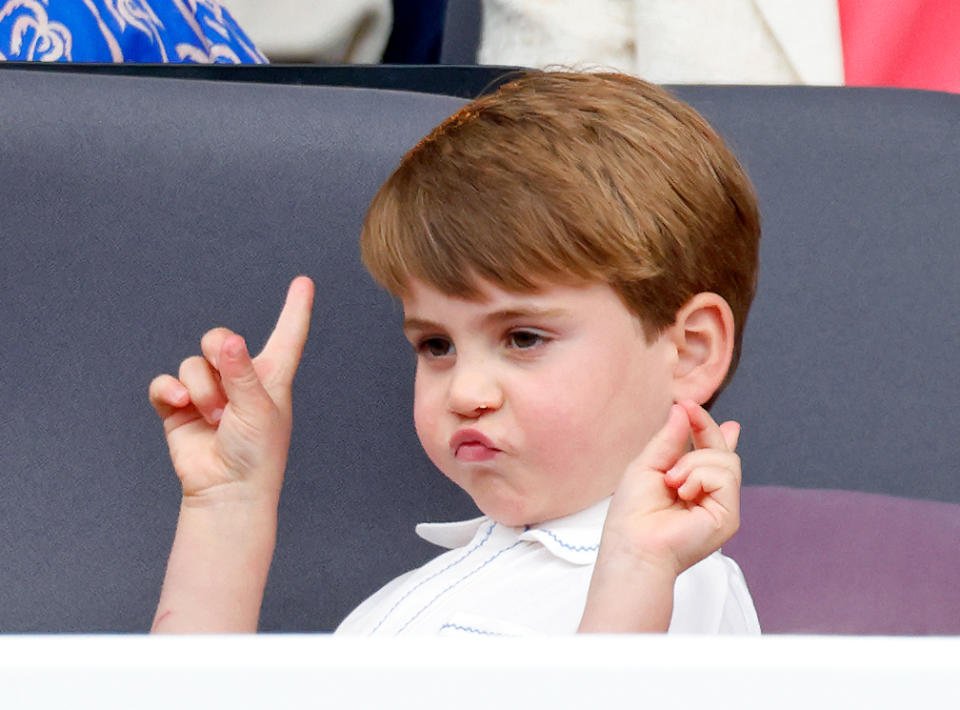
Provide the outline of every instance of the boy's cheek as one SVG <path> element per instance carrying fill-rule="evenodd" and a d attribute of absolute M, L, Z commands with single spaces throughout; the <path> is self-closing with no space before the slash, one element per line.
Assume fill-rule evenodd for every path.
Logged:
<path fill-rule="evenodd" d="M 567 402 L 557 401 L 557 407 L 546 406 L 541 408 L 528 407 L 518 418 L 517 425 L 518 431 L 513 434 L 516 439 L 521 437 L 526 449 L 526 454 L 538 460 L 557 462 L 561 464 L 592 450 L 596 446 L 595 432 L 586 426 L 582 418 L 584 413 L 582 408 L 575 406 L 566 406 Z"/>
<path fill-rule="evenodd" d="M 441 460 L 447 452 L 448 442 L 445 438 L 451 434 L 445 434 L 441 424 L 441 418 L 442 410 L 438 406 L 436 402 L 424 397 L 415 396 L 414 405 L 414 424 L 416 432 L 422 447 L 435 466 L 441 467 Z"/>
<path fill-rule="evenodd" d="M 435 433 L 436 429 L 436 418 L 429 407 L 425 406 L 421 399 L 415 399 L 414 406 L 414 423 L 416 432 L 422 444 L 427 448 L 429 441 L 429 436 Z"/>
<path fill-rule="evenodd" d="M 418 372 L 414 385 L 413 408 L 414 419 L 419 431 L 421 423 L 436 418 L 437 398 L 437 388 L 430 385 L 429 378 L 422 375 Z"/>

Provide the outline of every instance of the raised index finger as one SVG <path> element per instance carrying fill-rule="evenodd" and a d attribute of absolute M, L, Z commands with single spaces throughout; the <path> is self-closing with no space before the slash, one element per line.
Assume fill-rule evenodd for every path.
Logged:
<path fill-rule="evenodd" d="M 301 357 L 308 334 L 314 296 L 314 285 L 311 279 L 305 276 L 299 276 L 291 282 L 284 305 L 274 329 L 260 353 L 256 359 L 269 361 L 270 381 L 288 384 L 292 381 Z"/>
<path fill-rule="evenodd" d="M 679 403 L 687 412 L 690 421 L 692 442 L 696 449 L 713 449 L 721 451 L 730 451 L 728 443 L 720 427 L 704 408 L 692 400 L 686 400 Z"/>

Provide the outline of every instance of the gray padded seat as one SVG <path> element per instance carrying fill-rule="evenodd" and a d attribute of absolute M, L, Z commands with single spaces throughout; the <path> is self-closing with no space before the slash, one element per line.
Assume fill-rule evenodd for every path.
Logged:
<path fill-rule="evenodd" d="M 741 365 L 734 386 L 717 401 L 716 415 L 742 420 L 747 482 L 879 492 L 960 503 L 960 434 L 954 409 L 960 398 L 960 379 L 955 365 L 960 344 L 960 242 L 958 238 L 960 166 L 960 96 L 933 92 L 880 89 L 789 87 L 674 87 L 676 93 L 699 109 L 729 139 L 758 189 L 764 228 L 758 296 L 748 322 Z"/>
<path fill-rule="evenodd" d="M 257 348 L 269 332 L 291 276 L 307 272 L 319 285 L 312 331 L 296 385 L 294 437 L 282 503 L 278 544 L 261 618 L 264 630 L 330 630 L 358 601 L 393 576 L 434 553 L 411 533 L 415 521 L 474 515 L 472 504 L 432 468 L 417 446 L 410 415 L 412 358 L 399 330 L 400 308 L 362 272 L 356 244 L 365 204 L 404 152 L 463 101 L 447 97 L 386 91 L 1 71 L 0 278 L 0 570 L 0 631 L 138 631 L 149 627 L 177 515 L 178 489 L 146 391 L 149 380 L 197 351 L 200 334 L 216 324 L 236 328 Z M 742 452 L 747 483 L 866 491 L 960 503 L 960 444 L 953 411 L 960 387 L 955 371 L 960 166 L 957 124 L 960 96 L 891 91 L 688 87 L 680 91 L 729 137 L 758 185 L 765 218 L 760 295 L 747 330 L 742 370 L 715 410 L 743 421 Z"/>

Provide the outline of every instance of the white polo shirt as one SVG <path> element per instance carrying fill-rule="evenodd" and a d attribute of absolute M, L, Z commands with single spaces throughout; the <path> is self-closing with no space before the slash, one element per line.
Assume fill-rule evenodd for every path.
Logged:
<path fill-rule="evenodd" d="M 453 523 L 427 523 L 416 526 L 416 533 L 425 540 L 449 549 L 423 566 L 394 579 L 357 607 L 339 626 L 336 633 L 367 635 L 432 634 L 514 635 L 575 633 L 580 623 L 610 498 L 580 512 L 545 524 L 525 528 L 508 527 L 485 517 Z M 685 633 L 759 633 L 759 622 L 743 576 L 735 562 L 717 551 L 681 574 L 674 585 L 674 606 L 669 631 Z"/>

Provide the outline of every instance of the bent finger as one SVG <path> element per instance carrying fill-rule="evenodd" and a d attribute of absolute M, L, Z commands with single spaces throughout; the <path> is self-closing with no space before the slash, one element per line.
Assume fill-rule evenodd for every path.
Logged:
<path fill-rule="evenodd" d="M 159 416 L 164 419 L 174 412 L 190 404 L 191 400 L 188 391 L 179 380 L 168 374 L 161 374 L 151 381 L 148 390 L 148 397 L 151 404 Z"/>
<path fill-rule="evenodd" d="M 227 402 L 221 386 L 219 374 L 204 357 L 194 356 L 184 360 L 181 364 L 179 372 L 179 379 L 183 386 L 188 390 L 190 399 L 198 411 L 210 425 L 216 425 L 221 418 Z"/>
<path fill-rule="evenodd" d="M 221 348 L 224 340 L 235 333 L 229 329 L 224 327 L 218 327 L 205 332 L 201 339 L 201 351 L 204 357 L 214 369 L 219 369 L 219 357 Z"/>
<path fill-rule="evenodd" d="M 234 334 L 224 339 L 219 356 L 220 368 L 220 383 L 229 402 L 230 410 L 248 425 L 258 430 L 266 424 L 265 419 L 275 416 L 276 410 L 272 399 L 265 389 L 255 369 L 244 340 L 241 336 Z"/>
<path fill-rule="evenodd" d="M 684 497 L 678 492 L 678 497 L 685 501 L 691 510 L 700 510 L 708 515 L 714 534 L 719 535 L 714 548 L 718 547 L 738 529 L 740 524 L 740 489 L 738 485 L 727 478 L 722 470 L 713 471 L 703 470 L 696 473 L 698 479 L 690 484 L 690 490 L 682 492 Z"/>
<path fill-rule="evenodd" d="M 734 472 L 725 467 L 712 466 L 698 467 L 691 471 L 677 491 L 677 495 L 681 500 L 690 501 L 695 501 L 704 496 L 710 496 L 721 501 L 735 501 L 739 499 L 739 479 Z"/>
<path fill-rule="evenodd" d="M 719 451 L 715 449 L 699 449 L 684 454 L 674 466 L 666 473 L 665 480 L 667 485 L 675 488 L 680 486 L 692 472 L 699 468 L 713 467 L 727 469 L 739 482 L 741 475 L 741 463 L 740 458 L 736 453 L 727 451 Z"/>
<path fill-rule="evenodd" d="M 270 384 L 288 385 L 292 383 L 308 335 L 314 297 L 314 285 L 311 279 L 305 276 L 298 276 L 290 284 L 284 305 L 273 331 L 257 358 L 258 362 L 262 359 L 269 361 L 269 376 Z"/>

